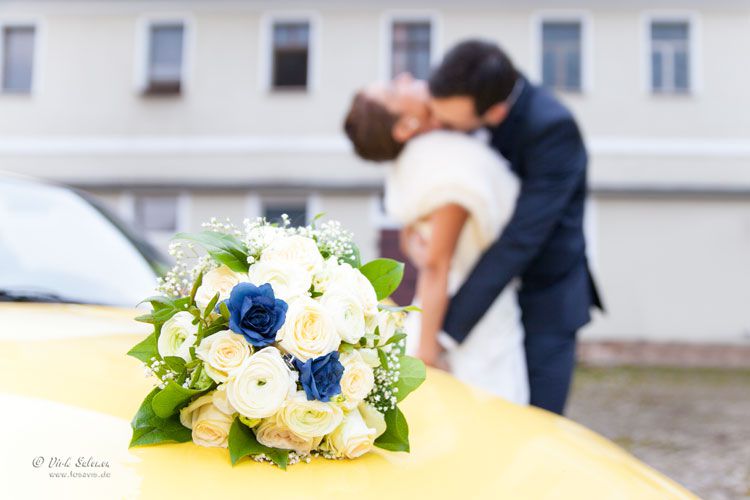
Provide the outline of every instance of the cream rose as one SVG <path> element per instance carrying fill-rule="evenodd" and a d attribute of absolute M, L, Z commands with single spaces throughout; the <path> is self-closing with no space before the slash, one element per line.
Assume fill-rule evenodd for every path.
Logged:
<path fill-rule="evenodd" d="M 197 357 L 204 361 L 204 368 L 208 376 L 215 381 L 220 383 L 226 381 L 231 371 L 240 367 L 251 354 L 250 348 L 247 342 L 242 335 L 237 334 L 228 330 L 224 330 L 209 336 L 203 339 L 195 351 Z"/>
<path fill-rule="evenodd" d="M 301 265 L 304 270 L 312 276 L 315 273 L 323 266 L 323 258 L 314 240 L 310 238 L 299 235 L 292 235 L 274 239 L 264 250 L 261 256 L 261 261 L 269 262 L 274 261 L 284 264 L 293 263 Z"/>
<path fill-rule="evenodd" d="M 362 348 L 358 350 L 361 356 L 365 363 L 372 368 L 376 368 L 381 365 L 380 360 L 377 351 L 377 349 L 373 348 Z"/>
<path fill-rule="evenodd" d="M 225 265 L 220 266 L 205 273 L 202 279 L 202 283 L 196 292 L 195 299 L 197 305 L 202 311 L 216 294 L 219 293 L 219 302 L 228 298 L 231 291 L 239 282 L 246 281 L 246 278 L 242 275 L 233 271 Z"/>
<path fill-rule="evenodd" d="M 344 371 L 340 382 L 342 394 L 346 398 L 344 405 L 350 409 L 355 408 L 370 392 L 373 389 L 375 380 L 373 370 L 363 359 L 360 353 L 356 350 L 341 354 L 340 361 L 344 367 Z"/>
<path fill-rule="evenodd" d="M 324 306 L 331 316 L 335 325 L 337 333 L 343 341 L 353 344 L 357 343 L 365 333 L 365 317 L 361 303 L 355 295 L 341 288 L 338 288 L 324 294 L 320 299 L 320 303 Z"/>
<path fill-rule="evenodd" d="M 345 416 L 343 422 L 339 427 L 326 437 L 326 443 L 330 451 L 336 456 L 342 456 L 351 459 L 356 458 L 370 451 L 373 447 L 375 439 L 376 430 L 367 426 L 362 416 L 359 411 L 352 411 Z"/>
<path fill-rule="evenodd" d="M 387 426 L 384 415 L 373 406 L 363 401 L 358 407 L 359 412 L 360 412 L 367 427 L 375 429 L 376 432 L 374 437 L 376 439 L 386 431 Z"/>
<path fill-rule="evenodd" d="M 326 309 L 318 302 L 308 297 L 300 297 L 290 303 L 284 324 L 277 334 L 276 340 L 285 351 L 304 361 L 327 354 L 338 349 L 341 339 L 337 332 L 335 325 Z"/>
<path fill-rule="evenodd" d="M 377 317 L 377 321 L 379 334 L 378 345 L 381 346 L 385 344 L 389 339 L 395 335 L 401 326 L 401 321 L 400 314 L 387 311 L 379 311 Z"/>
<path fill-rule="evenodd" d="M 293 397 L 287 400 L 278 414 L 278 420 L 296 434 L 304 438 L 321 438 L 338 427 L 343 418 L 343 411 L 336 405 L 315 400 L 308 400 L 304 391 L 298 391 Z"/>
<path fill-rule="evenodd" d="M 276 416 L 272 416 L 261 421 L 258 427 L 255 428 L 256 438 L 258 442 L 268 447 L 291 450 L 304 454 L 310 453 L 321 442 L 321 438 L 306 438 L 298 435 L 290 429 Z"/>
<path fill-rule="evenodd" d="M 231 372 L 226 383 L 226 392 L 228 401 L 235 410 L 247 418 L 264 418 L 275 414 L 282 406 L 285 400 L 296 392 L 296 372 L 292 372 L 283 359 L 279 350 L 274 347 L 267 347 L 252 355 L 238 368 Z"/>
<path fill-rule="evenodd" d="M 182 357 L 186 362 L 191 360 L 189 348 L 195 343 L 197 336 L 198 326 L 191 323 L 194 319 L 193 315 L 185 311 L 181 311 L 174 315 L 162 325 L 157 344 L 158 353 L 163 357 L 172 356 Z"/>
<path fill-rule="evenodd" d="M 183 426 L 192 429 L 192 439 L 195 444 L 206 447 L 227 447 L 228 436 L 233 420 L 231 413 L 225 413 L 214 401 L 214 395 L 219 391 L 215 391 L 198 398 L 180 411 L 180 420 Z"/>
<path fill-rule="evenodd" d="M 278 260 L 263 260 L 251 266 L 249 270 L 248 275 L 250 282 L 258 286 L 266 283 L 270 283 L 273 289 L 275 297 L 283 300 L 287 302 L 299 296 L 306 295 L 311 286 L 312 280 L 312 275 L 306 270 L 304 266 L 294 262 L 286 262 Z"/>

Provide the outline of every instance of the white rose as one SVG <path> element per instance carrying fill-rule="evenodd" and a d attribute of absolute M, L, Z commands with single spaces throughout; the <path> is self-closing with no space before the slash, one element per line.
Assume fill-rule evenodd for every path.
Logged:
<path fill-rule="evenodd" d="M 380 311 L 377 316 L 377 321 L 379 333 L 378 345 L 381 346 L 385 344 L 389 339 L 395 335 L 401 326 L 400 315 L 392 313 L 388 311 Z"/>
<path fill-rule="evenodd" d="M 272 416 L 263 420 L 255 429 L 256 437 L 259 443 L 266 446 L 280 449 L 293 450 L 299 453 L 307 454 L 321 443 L 321 438 L 306 438 L 298 435 L 291 430 L 276 416 Z"/>
<path fill-rule="evenodd" d="M 358 350 L 361 356 L 365 363 L 372 368 L 377 368 L 381 363 L 376 349 L 372 348 L 362 348 Z"/>
<path fill-rule="evenodd" d="M 215 391 L 198 398 L 180 411 L 180 422 L 186 427 L 192 429 L 192 439 L 195 444 L 206 447 L 227 447 L 228 436 L 233 420 L 231 413 L 225 413 L 214 402 L 214 395 L 219 391 Z"/>
<path fill-rule="evenodd" d="M 224 264 L 219 267 L 211 270 L 204 274 L 201 285 L 196 292 L 195 301 L 199 308 L 203 311 L 216 293 L 220 293 L 219 302 L 228 298 L 231 291 L 239 282 L 247 280 L 242 275 L 233 271 Z"/>
<path fill-rule="evenodd" d="M 367 314 L 377 314 L 377 297 L 374 288 L 367 278 L 357 269 L 346 263 L 341 263 L 339 266 L 332 280 L 329 285 L 329 289 L 344 289 L 348 290 L 356 296 L 361 303 L 363 311 Z"/>
<path fill-rule="evenodd" d="M 311 275 L 317 272 L 323 264 L 323 258 L 314 240 L 310 238 L 299 235 L 293 235 L 274 239 L 264 250 L 261 256 L 261 261 L 277 261 L 283 264 L 288 263 L 295 263 L 302 266 L 306 272 Z"/>
<path fill-rule="evenodd" d="M 226 381 L 228 376 L 231 371 L 241 366 L 251 354 L 250 348 L 243 336 L 227 330 L 223 330 L 203 339 L 195 351 L 197 357 L 204 361 L 204 369 L 209 377 L 215 381 L 220 383 Z"/>
<path fill-rule="evenodd" d="M 335 325 L 325 308 L 318 302 L 308 297 L 300 297 L 290 303 L 284 324 L 277 334 L 276 340 L 283 349 L 297 358 L 303 361 L 325 355 L 338 349 L 341 339 L 337 332 Z"/>
<path fill-rule="evenodd" d="M 281 407 L 286 399 L 296 392 L 296 372 L 292 372 L 283 359 L 279 350 L 274 347 L 267 347 L 252 355 L 237 369 L 231 372 L 226 383 L 226 390 L 227 398 L 232 407 L 243 416 L 251 419 L 268 417 L 276 413 Z"/>
<path fill-rule="evenodd" d="M 339 271 L 340 266 L 336 257 L 332 256 L 325 260 L 320 270 L 314 275 L 312 283 L 316 292 L 325 293 L 328 289 L 331 283 L 334 282 L 336 276 Z"/>
<path fill-rule="evenodd" d="M 338 288 L 325 293 L 320 299 L 320 303 L 324 306 L 331 316 L 333 320 L 338 334 L 343 341 L 353 344 L 357 343 L 365 333 L 365 317 L 361 303 L 356 296 L 344 289 Z"/>
<path fill-rule="evenodd" d="M 341 354 L 340 361 L 344 367 L 344 371 L 340 382 L 342 394 L 346 397 L 345 406 L 350 409 L 356 407 L 370 392 L 373 388 L 375 383 L 373 370 L 363 359 L 360 353 L 356 350 Z"/>
<path fill-rule="evenodd" d="M 376 429 L 375 438 L 376 439 L 386 431 L 387 426 L 384 415 L 373 406 L 363 401 L 358 407 L 358 409 L 361 414 L 366 425 L 370 428 Z"/>
<path fill-rule="evenodd" d="M 344 417 L 342 424 L 339 427 L 326 437 L 326 443 L 330 451 L 336 456 L 342 456 L 351 459 L 356 458 L 370 451 L 373 447 L 375 439 L 376 430 L 367 426 L 362 416 L 359 411 L 352 411 Z"/>
<path fill-rule="evenodd" d="M 312 275 L 300 264 L 293 262 L 287 262 L 276 260 L 263 260 L 251 266 L 249 270 L 248 275 L 250 282 L 258 286 L 266 283 L 270 283 L 273 289 L 275 297 L 283 300 L 287 302 L 299 296 L 306 295 L 310 288 L 312 283 Z"/>
<path fill-rule="evenodd" d="M 277 415 L 280 422 L 287 426 L 294 433 L 304 438 L 322 437 L 336 429 L 343 419 L 343 411 L 336 405 L 315 400 L 308 400 L 304 391 L 298 391 L 293 397 L 286 401 L 283 407 Z"/>
<path fill-rule="evenodd" d="M 162 325 L 157 344 L 158 353 L 163 357 L 172 356 L 182 357 L 186 362 L 191 360 L 189 349 L 195 342 L 197 338 L 198 325 L 191 324 L 194 319 L 193 315 L 185 311 L 182 311 L 177 313 L 168 320 Z"/>

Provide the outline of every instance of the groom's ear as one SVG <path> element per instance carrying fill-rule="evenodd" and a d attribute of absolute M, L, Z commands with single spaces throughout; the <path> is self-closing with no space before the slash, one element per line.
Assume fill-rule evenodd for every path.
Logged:
<path fill-rule="evenodd" d="M 500 102 L 490 107 L 482 116 L 482 120 L 485 125 L 496 126 L 500 124 L 506 117 L 508 113 L 509 108 L 506 102 Z"/>

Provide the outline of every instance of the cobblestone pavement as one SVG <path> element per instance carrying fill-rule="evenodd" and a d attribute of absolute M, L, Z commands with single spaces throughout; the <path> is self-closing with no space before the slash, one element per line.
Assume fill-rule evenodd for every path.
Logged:
<path fill-rule="evenodd" d="M 640 459 L 683 485 L 705 500 L 743 499 L 750 498 L 750 370 L 687 369 L 642 367 L 634 368 L 589 368 L 578 369 L 567 416 L 602 434 L 627 449 Z"/>

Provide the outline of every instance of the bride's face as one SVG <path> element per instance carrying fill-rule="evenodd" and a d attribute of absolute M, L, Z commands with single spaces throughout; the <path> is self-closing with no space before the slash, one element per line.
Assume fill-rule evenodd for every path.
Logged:
<path fill-rule="evenodd" d="M 394 134 L 401 136 L 396 138 L 403 142 L 413 136 L 437 128 L 430 109 L 429 92 L 426 81 L 415 79 L 407 73 L 398 76 L 389 82 L 376 82 L 368 86 L 364 91 L 367 97 L 381 104 L 391 113 L 399 117 L 399 121 L 394 128 Z"/>

